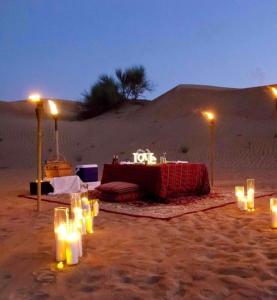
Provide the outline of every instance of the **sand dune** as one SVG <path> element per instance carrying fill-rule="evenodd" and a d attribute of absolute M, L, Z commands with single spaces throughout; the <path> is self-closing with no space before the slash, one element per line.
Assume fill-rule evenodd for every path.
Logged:
<path fill-rule="evenodd" d="M 74 164 L 83 163 L 100 163 L 109 162 L 114 154 L 118 154 L 121 159 L 132 159 L 131 153 L 139 148 L 150 148 L 159 157 L 163 152 L 167 153 L 168 159 L 186 159 L 190 161 L 208 161 L 208 128 L 200 113 L 204 109 L 211 108 L 217 113 L 217 179 L 222 180 L 250 175 L 253 170 L 260 170 L 257 175 L 261 181 L 273 182 L 272 174 L 275 174 L 276 162 L 277 140 L 274 136 L 276 124 L 276 114 L 273 100 L 267 88 L 263 87 L 240 89 L 217 88 L 180 85 L 143 106 L 127 104 L 120 108 L 92 119 L 80 122 L 64 120 L 60 122 L 61 150 L 65 157 Z M 1 141 L 0 166 L 8 168 L 34 168 L 35 134 L 36 125 L 32 105 L 22 102 L 14 103 L 1 103 L 0 137 Z M 53 152 L 53 122 L 47 117 L 44 123 L 44 151 L 43 156 L 45 160 L 51 157 Z M 68 102 L 59 103 L 64 114 L 75 112 L 77 103 Z M 188 153 L 181 153 L 181 146 L 188 147 Z"/>

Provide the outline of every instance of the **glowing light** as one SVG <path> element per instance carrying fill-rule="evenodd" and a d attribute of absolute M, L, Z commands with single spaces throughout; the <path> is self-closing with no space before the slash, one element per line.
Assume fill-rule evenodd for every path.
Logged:
<path fill-rule="evenodd" d="M 277 198 L 271 198 L 270 201 L 270 205 L 271 221 L 271 227 L 275 229 L 277 229 Z"/>
<path fill-rule="evenodd" d="M 157 160 L 153 153 L 148 149 L 144 150 L 139 149 L 137 152 L 133 153 L 134 159 L 134 163 L 145 163 L 145 162 L 149 164 L 155 164 Z"/>
<path fill-rule="evenodd" d="M 277 98 L 277 88 L 273 87 L 269 87 L 271 88 L 271 91 L 274 97 Z"/>
<path fill-rule="evenodd" d="M 28 99 L 33 102 L 36 103 L 41 101 L 41 96 L 38 94 L 33 94 L 29 96 Z"/>
<path fill-rule="evenodd" d="M 56 105 L 54 101 L 50 100 L 48 100 L 49 105 L 51 114 L 55 116 L 58 115 L 58 110 Z"/>
<path fill-rule="evenodd" d="M 215 117 L 214 113 L 213 113 L 209 111 L 204 111 L 206 112 L 202 112 L 202 114 L 206 119 L 210 121 L 214 121 Z"/>
<path fill-rule="evenodd" d="M 63 262 L 59 262 L 58 264 L 57 262 L 57 268 L 58 270 L 62 270 L 64 267 L 64 266 Z"/>

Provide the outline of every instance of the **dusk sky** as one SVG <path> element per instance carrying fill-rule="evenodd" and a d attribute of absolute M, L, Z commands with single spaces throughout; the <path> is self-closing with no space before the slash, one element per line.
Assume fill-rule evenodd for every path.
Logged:
<path fill-rule="evenodd" d="M 277 0 L 136 0 L 0 0 L 0 100 L 17 100 L 26 98 L 31 92 L 38 92 L 45 97 L 68 99 L 81 99 L 81 94 L 91 86 L 102 73 L 112 74 L 115 68 L 141 64 L 145 66 L 149 78 L 155 86 L 154 92 L 145 95 L 148 99 L 152 99 L 179 84 L 201 84 L 236 87 L 245 87 L 277 83 Z"/>

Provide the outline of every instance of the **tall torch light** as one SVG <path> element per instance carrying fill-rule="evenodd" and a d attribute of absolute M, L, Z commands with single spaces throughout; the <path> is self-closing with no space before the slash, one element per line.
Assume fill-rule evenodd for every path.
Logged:
<path fill-rule="evenodd" d="M 210 159 L 210 167 L 211 185 L 213 188 L 214 184 L 214 167 L 215 149 L 215 114 L 209 111 L 206 111 L 201 114 L 205 117 L 209 124 L 210 134 L 210 155 L 209 153 Z"/>
<path fill-rule="evenodd" d="M 59 113 L 56 105 L 54 101 L 50 100 L 48 100 L 49 105 L 51 114 L 52 114 L 54 120 L 55 136 L 55 140 L 56 156 L 56 160 L 59 160 L 59 142 L 58 125 L 58 113 Z"/>
<path fill-rule="evenodd" d="M 41 191 L 42 171 L 42 131 L 41 122 L 43 110 L 43 102 L 41 99 L 40 95 L 36 94 L 29 96 L 29 100 L 36 104 L 36 109 L 35 109 L 37 121 L 37 211 L 40 211 L 41 207 Z"/>
<path fill-rule="evenodd" d="M 277 119 L 277 88 L 273 87 L 271 87 L 271 91 L 275 101 L 275 105 L 276 117 Z M 275 130 L 275 137 L 277 137 L 277 123 L 276 121 Z"/>

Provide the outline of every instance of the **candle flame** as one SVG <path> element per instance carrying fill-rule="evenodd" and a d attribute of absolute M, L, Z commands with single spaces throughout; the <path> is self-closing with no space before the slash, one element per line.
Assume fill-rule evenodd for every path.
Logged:
<path fill-rule="evenodd" d="M 206 112 L 202 112 L 202 114 L 206 119 L 210 121 L 214 121 L 215 117 L 214 113 L 213 113 L 209 111 L 204 111 Z"/>
<path fill-rule="evenodd" d="M 56 105 L 54 101 L 50 100 L 48 100 L 49 105 L 50 109 L 52 115 L 54 116 L 58 115 L 58 110 Z"/>
<path fill-rule="evenodd" d="M 65 224 L 63 224 L 59 225 L 56 229 L 55 227 L 55 233 L 61 236 L 61 237 L 65 237 L 66 233 L 67 233 L 67 229 Z"/>
<path fill-rule="evenodd" d="M 29 100 L 35 103 L 37 103 L 41 101 L 41 96 L 38 94 L 33 94 L 29 96 L 28 99 Z"/>
<path fill-rule="evenodd" d="M 277 88 L 275 87 L 270 87 L 271 89 L 271 93 L 272 91 L 273 96 L 277 98 Z"/>

